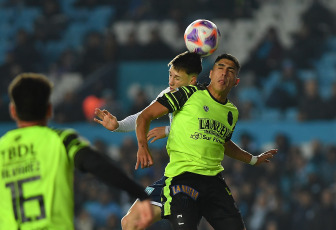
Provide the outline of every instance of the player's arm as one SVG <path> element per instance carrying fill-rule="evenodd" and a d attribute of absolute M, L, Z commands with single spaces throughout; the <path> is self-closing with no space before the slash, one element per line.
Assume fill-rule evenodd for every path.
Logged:
<path fill-rule="evenodd" d="M 231 140 L 230 140 L 225 143 L 225 155 L 226 155 L 237 160 L 239 160 L 245 163 L 248 163 L 252 165 L 258 165 L 262 163 L 266 163 L 270 162 L 270 159 L 276 154 L 278 150 L 276 149 L 272 149 L 261 154 L 257 156 L 254 156 L 248 152 L 242 149 Z"/>
<path fill-rule="evenodd" d="M 152 143 L 156 141 L 156 140 L 164 138 L 168 136 L 170 131 L 170 126 L 164 126 L 160 127 L 156 127 L 150 130 L 147 135 L 147 140 L 148 142 L 151 138 L 152 140 L 149 142 Z"/>
<path fill-rule="evenodd" d="M 143 168 L 148 167 L 154 164 L 151 156 L 149 152 L 147 140 L 147 135 L 151 121 L 160 117 L 168 113 L 169 112 L 168 108 L 164 106 L 160 103 L 158 102 L 154 102 L 154 103 L 145 109 L 138 117 L 136 123 L 136 134 L 138 142 L 137 162 L 135 168 L 137 170 L 140 164 L 142 169 Z"/>
<path fill-rule="evenodd" d="M 133 180 L 121 169 L 107 156 L 97 151 L 90 147 L 86 147 L 79 150 L 76 154 L 74 158 L 75 167 L 79 169 L 84 172 L 88 172 L 93 174 L 100 180 L 110 186 L 116 187 L 126 191 L 132 196 L 143 200 L 148 198 L 147 194 L 144 192 L 144 188 L 138 184 Z"/>
<path fill-rule="evenodd" d="M 98 108 L 95 109 L 95 115 L 99 118 L 94 118 L 95 122 L 100 124 L 110 131 L 119 132 L 130 132 L 135 130 L 136 120 L 139 115 L 141 111 L 135 114 L 131 115 L 120 121 L 116 120 L 118 119 L 106 110 L 101 110 Z"/>
<path fill-rule="evenodd" d="M 130 178 L 126 173 L 113 163 L 111 159 L 107 156 L 95 150 L 90 147 L 86 147 L 79 150 L 76 154 L 74 160 L 75 166 L 82 171 L 86 172 L 90 172 L 107 185 L 119 188 L 128 192 L 131 196 L 139 198 L 141 200 L 137 206 L 133 210 L 139 218 L 137 224 L 140 229 L 143 229 L 149 226 L 154 216 L 152 207 L 148 196 L 145 192 L 143 187 Z"/>

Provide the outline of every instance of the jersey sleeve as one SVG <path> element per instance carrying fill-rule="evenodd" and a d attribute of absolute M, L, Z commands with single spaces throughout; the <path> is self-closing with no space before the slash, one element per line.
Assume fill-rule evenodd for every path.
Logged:
<path fill-rule="evenodd" d="M 165 94 L 161 97 L 157 99 L 158 102 L 167 108 L 168 108 L 169 112 L 171 113 L 175 111 L 180 110 L 193 93 L 197 91 L 197 86 L 184 86 L 182 87 L 175 90 L 177 91 L 173 91 Z"/>
<path fill-rule="evenodd" d="M 59 134 L 62 141 L 66 150 L 66 152 L 70 160 L 71 159 L 73 161 L 75 156 L 78 151 L 89 146 L 91 144 L 87 140 L 79 136 L 77 132 L 75 130 L 71 129 L 67 129 L 59 131 Z"/>
<path fill-rule="evenodd" d="M 119 125 L 119 127 L 112 132 L 130 132 L 135 130 L 136 124 L 136 120 L 139 115 L 141 112 L 141 111 L 137 113 L 129 116 L 124 119 L 120 121 L 118 121 Z"/>

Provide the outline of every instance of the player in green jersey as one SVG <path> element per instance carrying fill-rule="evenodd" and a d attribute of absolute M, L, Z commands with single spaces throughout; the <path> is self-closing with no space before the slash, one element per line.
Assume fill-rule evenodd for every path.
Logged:
<path fill-rule="evenodd" d="M 147 227 L 153 218 L 152 209 L 148 197 L 143 188 L 131 179 L 121 170 L 115 166 L 107 156 L 98 152 L 86 141 L 78 136 L 74 130 L 68 129 L 54 129 L 47 126 L 48 119 L 52 116 L 52 107 L 49 101 L 52 88 L 51 82 L 43 75 L 32 73 L 25 73 L 17 76 L 9 86 L 10 106 L 11 117 L 16 121 L 18 128 L 7 132 L 0 140 L 0 171 L 1 175 L 0 186 L 0 229 L 13 230 L 59 230 L 69 230 L 74 229 L 74 197 L 73 184 L 75 167 L 82 171 L 91 173 L 108 185 L 117 187 L 126 191 L 132 196 L 140 198 L 141 202 L 138 202 L 134 210 L 138 218 L 138 226 L 142 228 Z"/>
<path fill-rule="evenodd" d="M 202 62 L 201 58 L 198 54 L 189 52 L 188 51 L 178 55 L 169 62 L 169 86 L 160 93 L 157 98 L 162 96 L 165 93 L 172 91 L 179 87 L 189 85 L 196 85 L 198 75 L 199 75 L 202 70 Z M 135 130 L 135 122 L 141 111 L 136 114 L 127 117 L 121 121 L 117 121 L 117 118 L 105 110 L 100 110 L 98 107 L 95 112 L 98 118 L 95 118 L 94 121 L 102 125 L 108 130 L 116 132 L 129 132 Z M 161 219 L 161 193 L 164 182 L 164 177 L 151 185 L 147 186 L 146 191 L 150 197 L 154 212 L 153 223 Z M 122 219 L 122 230 L 140 230 L 136 226 L 136 213 L 133 212 L 133 205 Z M 149 131 L 148 138 L 152 142 L 167 136 L 169 132 L 170 126 L 163 127 L 157 127 Z M 171 113 L 169 114 L 170 122 L 172 119 Z M 134 205 L 139 201 L 135 201 Z M 156 101 L 155 99 L 152 103 Z"/>
<path fill-rule="evenodd" d="M 222 229 L 231 230 L 241 230 L 245 228 L 242 218 L 222 175 L 223 168 L 221 162 L 225 155 L 241 161 L 255 165 L 269 162 L 277 150 L 273 149 L 263 153 L 258 156 L 254 156 L 236 145 L 231 139 L 238 117 L 238 110 L 227 98 L 231 89 L 239 84 L 238 72 L 241 66 L 236 58 L 228 54 L 223 54 L 216 59 L 210 74 L 211 83 L 206 87 L 198 86 L 190 86 L 182 87 L 173 92 L 167 93 L 143 111 L 138 117 L 136 131 L 138 142 L 137 163 L 136 167 L 146 168 L 152 164 L 148 147 L 147 134 L 151 121 L 170 112 L 174 114 L 170 132 L 167 143 L 167 150 L 170 160 L 165 170 L 165 184 L 162 197 L 163 204 L 162 213 L 165 218 L 169 219 L 174 229 L 196 229 L 202 215 L 217 230 Z"/>

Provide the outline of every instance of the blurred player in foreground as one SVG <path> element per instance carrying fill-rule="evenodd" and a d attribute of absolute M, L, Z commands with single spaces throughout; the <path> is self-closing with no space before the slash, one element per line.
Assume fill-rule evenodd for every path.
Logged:
<path fill-rule="evenodd" d="M 182 86 L 191 85 L 195 85 L 199 74 L 202 70 L 202 64 L 201 57 L 197 54 L 188 52 L 184 52 L 176 56 L 167 66 L 170 66 L 169 73 L 169 86 L 158 95 L 159 98 L 166 93 Z M 117 121 L 117 118 L 105 110 L 96 109 L 95 112 L 99 119 L 94 118 L 94 121 L 102 125 L 108 130 L 118 132 L 129 132 L 135 130 L 136 120 L 141 111 L 139 113 L 129 116 L 121 121 Z M 153 223 L 161 219 L 161 193 L 164 183 L 164 177 L 146 188 L 146 190 L 149 194 L 154 210 L 154 216 Z M 137 199 L 126 215 L 122 220 L 122 228 L 125 230 L 133 230 L 138 229 L 135 225 L 136 215 L 133 211 L 133 207 L 138 201 Z M 153 139 L 151 142 L 166 137 L 169 133 L 170 125 L 165 127 L 157 127 L 151 130 L 148 134 L 147 140 Z M 170 122 L 172 119 L 171 114 L 169 114 Z M 152 158 L 150 163 L 153 164 Z M 156 101 L 155 99 L 152 103 Z"/>
<path fill-rule="evenodd" d="M 269 162 L 277 150 L 273 149 L 263 153 L 258 156 L 254 156 L 236 145 L 231 139 L 238 117 L 238 110 L 227 98 L 229 91 L 239 83 L 238 73 L 241 66 L 236 58 L 228 54 L 223 54 L 217 58 L 210 73 L 211 82 L 207 87 L 201 86 L 185 86 L 164 95 L 148 107 L 138 116 L 136 124 L 136 132 L 138 141 L 137 166 L 141 165 L 141 168 L 149 167 L 152 163 L 147 141 L 147 134 L 151 121 L 171 112 L 174 117 L 167 143 L 167 150 L 170 160 L 165 169 L 165 182 L 162 194 L 162 208 L 163 216 L 170 221 L 174 229 L 185 230 L 196 229 L 203 215 L 215 230 L 243 230 L 245 227 L 239 210 L 238 210 L 229 188 L 226 184 L 222 174 L 224 169 L 221 164 L 224 154 L 232 158 L 255 165 Z"/>
<path fill-rule="evenodd" d="M 80 138 L 74 130 L 68 129 L 54 129 L 47 126 L 48 121 L 52 114 L 52 107 L 49 100 L 52 89 L 52 83 L 43 75 L 32 73 L 25 73 L 17 76 L 11 83 L 9 87 L 10 105 L 10 115 L 16 122 L 18 128 L 7 132 L 0 140 L 0 170 L 1 174 L 0 187 L 0 229 L 13 230 L 39 230 L 50 229 L 69 230 L 74 229 L 74 197 L 73 184 L 75 167 L 85 172 L 89 172 L 108 185 L 117 187 L 126 191 L 132 196 L 139 197 L 141 201 L 134 207 L 138 227 L 145 228 L 152 220 L 153 216 L 152 209 L 148 196 L 138 184 L 132 180 L 121 170 L 115 166 L 109 158 L 93 149 L 88 142 Z"/>

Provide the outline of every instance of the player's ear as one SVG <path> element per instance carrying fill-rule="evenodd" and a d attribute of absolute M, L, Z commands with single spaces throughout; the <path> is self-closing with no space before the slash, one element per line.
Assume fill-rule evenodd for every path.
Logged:
<path fill-rule="evenodd" d="M 10 115 L 13 120 L 17 120 L 17 115 L 15 105 L 11 102 L 9 105 L 9 109 Z"/>
<path fill-rule="evenodd" d="M 193 75 L 190 80 L 189 84 L 192 85 L 196 85 L 197 80 L 197 76 L 195 75 Z"/>

